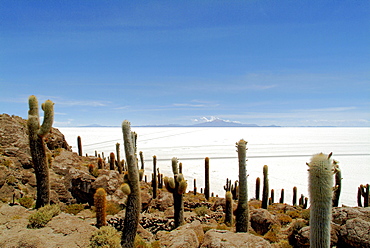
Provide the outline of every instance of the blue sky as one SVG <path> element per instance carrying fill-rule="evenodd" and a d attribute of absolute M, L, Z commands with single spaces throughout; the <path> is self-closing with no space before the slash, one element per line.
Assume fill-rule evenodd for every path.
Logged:
<path fill-rule="evenodd" d="M 133 125 L 162 124 L 192 124 L 213 116 L 221 119 L 261 125 L 302 126 L 370 126 L 370 1 L 157 1 L 32 1 L 2 0 L 0 6 L 0 112 L 27 117 L 29 95 L 36 95 L 41 103 L 50 98 L 55 104 L 55 126 L 73 126 L 94 124 L 119 126 L 124 119 L 130 120 Z"/>

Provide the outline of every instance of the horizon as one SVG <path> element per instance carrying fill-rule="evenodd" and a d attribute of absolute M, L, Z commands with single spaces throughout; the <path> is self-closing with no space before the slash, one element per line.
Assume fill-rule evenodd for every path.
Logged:
<path fill-rule="evenodd" d="M 75 1 L 67 3 L 53 0 L 45 2 L 16 1 L 4 0 L 0 6 L 0 104 L 1 112 L 27 119 L 28 97 L 35 94 L 40 104 L 49 98 L 54 102 L 55 116 L 54 127 L 72 127 L 96 124 L 103 126 L 119 126 L 125 118 L 135 126 L 162 125 L 174 124 L 188 126 L 215 118 L 230 122 L 253 124 L 260 126 L 305 127 L 370 127 L 370 58 L 370 1 L 319 1 L 242 1 L 143 1 L 139 2 L 121 1 Z"/>

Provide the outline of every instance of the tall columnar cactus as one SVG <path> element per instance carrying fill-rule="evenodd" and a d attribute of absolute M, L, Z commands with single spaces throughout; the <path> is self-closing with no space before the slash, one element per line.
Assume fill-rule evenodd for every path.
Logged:
<path fill-rule="evenodd" d="M 195 178 L 194 180 L 194 191 L 193 192 L 195 196 L 197 193 L 196 180 Z"/>
<path fill-rule="evenodd" d="M 106 196 L 107 196 L 106 192 L 104 188 L 98 188 L 95 193 L 94 196 L 94 204 L 96 212 L 96 225 L 99 229 L 101 226 L 105 226 L 107 225 L 106 216 L 106 211 L 107 205 Z"/>
<path fill-rule="evenodd" d="M 263 170 L 263 184 L 262 201 L 262 208 L 267 209 L 268 205 L 269 193 L 269 189 L 268 172 L 268 166 L 266 165 L 264 165 Z"/>
<path fill-rule="evenodd" d="M 333 170 L 333 165 L 330 158 L 332 154 L 326 155 L 321 153 L 315 155 L 311 158 L 311 162 L 307 164 L 309 167 L 309 193 L 311 202 L 310 217 L 310 248 L 321 248 L 330 247 L 330 228 L 332 205 Z"/>
<path fill-rule="evenodd" d="M 50 195 L 49 172 L 49 168 L 46 153 L 44 141 L 44 137 L 50 132 L 52 127 L 54 114 L 54 103 L 49 100 L 45 101 L 42 105 L 42 109 L 44 112 L 44 119 L 42 124 L 40 127 L 38 99 L 33 95 L 29 97 L 29 107 L 27 124 L 28 128 L 29 140 L 31 154 L 36 177 L 37 187 L 37 192 L 36 209 L 46 205 L 50 203 Z"/>
<path fill-rule="evenodd" d="M 361 195 L 364 199 L 364 207 L 368 207 L 369 205 L 369 199 L 370 185 L 368 184 L 366 185 L 360 185 L 359 190 L 359 197 L 358 195 L 359 200 L 359 204 L 360 208 L 362 206 L 361 201 Z"/>
<path fill-rule="evenodd" d="M 275 194 L 274 189 L 271 189 L 271 198 L 270 196 L 271 200 L 271 203 L 274 203 L 274 196 Z"/>
<path fill-rule="evenodd" d="M 77 138 L 78 148 L 78 152 L 79 156 L 82 156 L 82 143 L 81 138 L 79 135 Z"/>
<path fill-rule="evenodd" d="M 210 194 L 210 186 L 209 169 L 209 159 L 207 156 L 205 159 L 205 186 L 204 191 L 205 197 L 208 201 L 209 200 Z"/>
<path fill-rule="evenodd" d="M 256 200 L 260 200 L 260 179 L 258 176 L 256 179 L 256 183 L 255 196 Z"/>
<path fill-rule="evenodd" d="M 280 203 L 284 203 L 284 189 L 281 189 L 281 196 L 279 202 Z"/>
<path fill-rule="evenodd" d="M 292 201 L 294 207 L 295 206 L 297 205 L 297 188 L 295 185 L 293 188 L 293 203 Z"/>
<path fill-rule="evenodd" d="M 124 143 L 127 165 L 128 169 L 127 174 L 126 184 L 124 184 L 124 187 L 129 188 L 129 192 L 126 205 L 126 210 L 124 222 L 124 229 L 122 232 L 122 236 L 121 243 L 122 247 L 134 247 L 134 242 L 139 222 L 139 217 L 141 210 L 141 199 L 138 168 L 134 145 L 133 141 L 136 141 L 135 135 L 131 134 L 130 122 L 126 120 L 122 122 L 122 128 Z"/>
<path fill-rule="evenodd" d="M 139 154 L 141 163 L 141 169 L 139 171 L 139 179 L 141 182 L 144 176 L 144 160 L 143 153 L 141 150 Z M 137 138 L 137 135 L 136 136 Z"/>
<path fill-rule="evenodd" d="M 233 199 L 231 191 L 231 180 L 226 179 L 226 185 L 224 186 L 225 192 L 226 190 L 225 197 L 226 202 L 225 205 L 225 224 L 228 226 L 232 226 L 233 222 Z"/>
<path fill-rule="evenodd" d="M 110 158 L 109 162 L 110 166 L 110 170 L 115 170 L 115 155 L 112 151 L 110 154 Z"/>
<path fill-rule="evenodd" d="M 341 192 L 341 182 L 342 178 L 341 175 L 341 171 L 340 169 L 337 161 L 333 160 L 334 171 L 335 175 L 335 185 L 333 195 L 333 207 L 338 207 L 339 204 L 339 200 Z"/>
<path fill-rule="evenodd" d="M 174 202 L 174 215 L 175 227 L 178 227 L 184 224 L 184 218 L 183 214 L 184 210 L 183 201 L 183 195 L 185 192 L 187 187 L 187 183 L 184 179 L 183 175 L 179 173 L 178 168 L 178 162 L 177 158 L 172 158 L 172 168 L 174 176 L 169 178 L 167 177 L 164 178 L 164 181 L 166 189 L 173 194 Z"/>
<path fill-rule="evenodd" d="M 237 208 L 236 213 L 236 232 L 248 232 L 249 217 L 248 202 L 247 185 L 246 162 L 246 152 L 247 148 L 246 147 L 247 142 L 245 140 L 241 140 L 237 143 L 237 147 L 239 166 L 239 199 Z"/>
<path fill-rule="evenodd" d="M 103 169 L 103 162 L 102 158 L 98 157 L 98 169 Z"/>
<path fill-rule="evenodd" d="M 153 176 L 152 180 L 153 194 L 153 199 L 156 199 L 157 197 L 158 184 L 157 179 L 157 168 L 156 166 L 157 162 L 157 158 L 154 154 L 153 159 Z"/>
<path fill-rule="evenodd" d="M 120 156 L 120 143 L 116 143 L 116 165 L 119 172 L 121 175 L 123 172 L 123 166 L 121 162 L 122 162 Z"/>

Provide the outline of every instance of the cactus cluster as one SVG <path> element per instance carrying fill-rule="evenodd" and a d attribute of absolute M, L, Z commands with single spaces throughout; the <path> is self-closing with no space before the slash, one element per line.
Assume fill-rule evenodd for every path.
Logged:
<path fill-rule="evenodd" d="M 358 202 L 358 206 L 361 207 L 367 207 L 369 206 L 369 202 L 370 198 L 369 199 L 370 185 L 368 184 L 364 185 L 360 185 L 358 188 L 358 198 L 357 196 Z M 361 197 L 365 198 L 364 199 L 364 204 L 362 205 Z"/>
<path fill-rule="evenodd" d="M 42 105 L 42 109 L 44 112 L 44 119 L 42 125 L 40 125 L 39 108 L 37 97 L 33 95 L 29 97 L 29 107 L 27 124 L 28 128 L 29 138 L 29 142 L 33 165 L 35 171 L 37 186 L 37 193 L 36 208 L 39 208 L 49 204 L 50 202 L 50 194 L 49 171 L 49 167 L 47 159 L 44 138 L 51 130 L 53 122 L 54 116 L 54 103 L 49 100 L 45 101 Z"/>
<path fill-rule="evenodd" d="M 165 177 L 164 179 L 164 183 L 167 190 L 173 194 L 174 202 L 174 215 L 175 227 L 178 227 L 184 224 L 184 218 L 183 214 L 184 210 L 183 201 L 183 195 L 185 192 L 187 187 L 187 183 L 183 175 L 179 173 L 178 166 L 178 161 L 176 157 L 172 158 L 172 169 L 174 176 L 175 177 Z"/>

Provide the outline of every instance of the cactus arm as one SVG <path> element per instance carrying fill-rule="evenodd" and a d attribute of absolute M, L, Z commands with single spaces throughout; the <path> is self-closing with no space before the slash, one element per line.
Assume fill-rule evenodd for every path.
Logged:
<path fill-rule="evenodd" d="M 44 112 L 44 117 L 43 122 L 38 132 L 38 135 L 42 136 L 42 137 L 49 133 L 51 130 L 54 119 L 54 104 L 52 101 L 48 100 L 44 103 L 42 104 L 42 108 Z"/>
<path fill-rule="evenodd" d="M 132 135 L 129 121 L 126 120 L 122 122 L 122 127 L 124 143 L 128 172 L 127 182 L 129 186 L 131 192 L 128 196 L 126 209 L 126 213 L 124 223 L 124 229 L 122 233 L 122 237 L 121 242 L 122 247 L 134 247 L 134 242 L 139 222 L 139 217 L 141 210 L 140 185 L 139 187 L 139 175 L 135 153 L 134 140 L 136 143 L 136 135 Z"/>
<path fill-rule="evenodd" d="M 248 232 L 249 217 L 248 204 L 247 184 L 246 163 L 246 150 L 247 150 L 246 146 L 247 142 L 243 140 L 240 140 L 237 144 L 238 157 L 239 161 L 239 199 L 236 213 L 236 232 Z"/>

